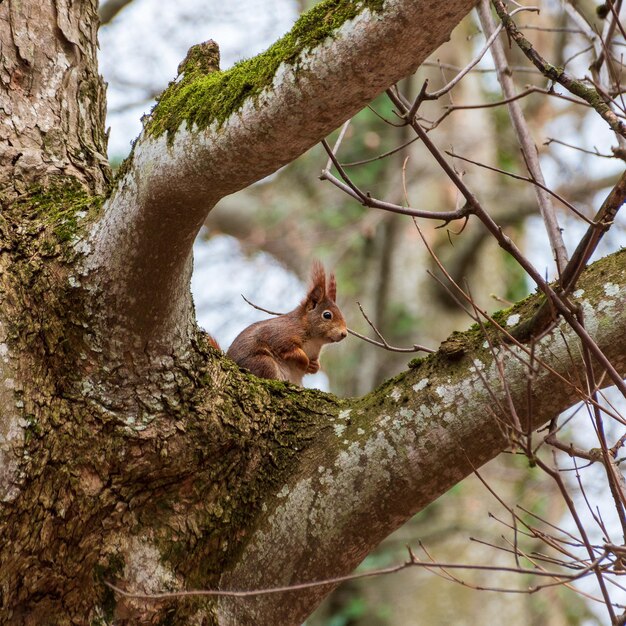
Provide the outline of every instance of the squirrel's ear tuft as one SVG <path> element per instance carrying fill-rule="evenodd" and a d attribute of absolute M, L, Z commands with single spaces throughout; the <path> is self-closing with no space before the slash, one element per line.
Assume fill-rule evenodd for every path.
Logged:
<path fill-rule="evenodd" d="M 323 299 L 326 291 L 326 278 L 324 269 L 319 261 L 314 261 L 311 272 L 311 284 L 305 301 L 306 305 L 312 309 Z"/>
<path fill-rule="evenodd" d="M 330 300 L 336 303 L 336 299 L 337 291 L 336 282 L 334 274 L 330 274 L 328 282 L 327 294 Z"/>

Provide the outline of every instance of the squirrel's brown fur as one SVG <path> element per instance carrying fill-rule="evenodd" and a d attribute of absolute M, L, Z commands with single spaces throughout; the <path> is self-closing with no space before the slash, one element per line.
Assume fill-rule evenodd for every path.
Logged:
<path fill-rule="evenodd" d="M 226 354 L 240 365 L 259 377 L 288 381 L 300 385 L 305 374 L 318 372 L 319 368 L 319 353 L 324 344 L 340 341 L 346 337 L 347 330 L 344 318 L 336 304 L 336 284 L 334 274 L 330 275 L 327 283 L 324 268 L 318 261 L 312 267 L 310 288 L 304 300 L 293 311 L 275 318 L 254 323 L 246 328 L 237 336 Z"/>

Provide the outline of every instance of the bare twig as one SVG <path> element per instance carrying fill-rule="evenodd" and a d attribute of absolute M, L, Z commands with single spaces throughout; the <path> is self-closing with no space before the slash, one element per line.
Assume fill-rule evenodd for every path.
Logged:
<path fill-rule="evenodd" d="M 349 328 L 346 329 L 348 333 L 373 345 L 393 352 L 408 353 L 422 352 L 431 353 L 437 352 L 434 350 L 418 344 L 414 344 L 411 348 L 403 348 L 392 346 L 379 334 L 378 330 L 375 331 L 383 342 L 379 342 L 369 338 Z M 283 313 L 272 311 L 259 306 L 253 303 L 241 294 L 244 301 L 257 310 L 273 315 L 278 316 L 283 315 Z M 360 304 L 357 303 L 363 315 L 370 325 L 374 328 L 362 309 Z"/>
<path fill-rule="evenodd" d="M 446 105 L 444 114 L 434 121 L 431 126 L 431 130 L 440 125 L 442 121 L 448 117 L 452 113 L 458 110 L 487 109 L 504 105 L 523 98 L 534 93 L 538 93 L 555 97 L 577 104 L 583 105 L 589 107 L 588 103 L 581 100 L 572 98 L 556 92 L 552 89 L 547 89 L 535 86 L 528 86 L 525 90 L 516 94 L 510 98 L 505 98 L 492 102 L 487 102 L 478 104 L 458 105 Z"/>
<path fill-rule="evenodd" d="M 194 590 L 150 593 L 132 592 L 124 590 L 108 581 L 104 581 L 105 585 L 123 597 L 151 600 L 158 600 L 195 597 L 250 597 L 290 592 L 318 587 L 333 586 L 349 581 L 392 574 L 413 567 L 428 569 L 436 568 L 444 570 L 465 570 L 499 572 L 509 572 L 524 575 L 532 574 L 537 576 L 561 579 L 563 582 L 580 579 L 585 572 L 578 572 L 574 574 L 569 574 L 562 572 L 549 572 L 538 569 L 530 569 L 518 567 L 509 567 L 493 565 L 470 565 L 455 563 L 427 562 L 420 560 L 411 550 L 409 560 L 403 563 L 366 572 L 358 573 L 317 581 L 313 581 L 263 589 L 243 590 Z M 508 590 L 514 593 L 531 593 L 528 589 Z"/>
<path fill-rule="evenodd" d="M 327 152 L 333 164 L 344 182 L 343 183 L 331 174 L 328 169 L 323 170 L 320 176 L 320 180 L 327 180 L 340 189 L 366 206 L 400 214 L 427 219 L 441 220 L 445 223 L 455 220 L 465 218 L 468 214 L 468 210 L 464 207 L 454 211 L 440 212 L 418 210 L 379 200 L 373 198 L 367 193 L 362 192 L 351 180 L 325 140 L 323 140 L 322 144 Z"/>
<path fill-rule="evenodd" d="M 583 30 L 574 28 L 564 27 L 552 27 L 540 26 L 528 24 L 522 24 L 518 26 L 522 30 L 534 30 L 542 32 L 556 33 L 579 34 L 583 34 Z"/>
<path fill-rule="evenodd" d="M 399 348 L 390 345 L 378 329 L 369 318 L 365 312 L 360 302 L 357 301 L 357 304 L 363 317 L 379 338 L 381 342 L 377 342 L 348 329 L 348 332 L 373 344 L 386 349 L 387 350 L 395 352 L 407 352 L 405 353 L 421 351 L 429 353 L 435 353 L 435 350 L 414 344 L 412 348 Z"/>
<path fill-rule="evenodd" d="M 610 452 L 613 457 L 617 457 L 616 456 L 620 448 L 623 447 L 626 442 L 626 433 L 620 437 L 614 445 L 614 446 L 610 448 Z"/>
<path fill-rule="evenodd" d="M 576 146 L 555 138 L 551 138 L 549 137 L 544 143 L 545 146 L 555 143 L 578 151 L 584 153 L 599 157 L 612 159 L 617 157 L 615 154 L 605 154 L 601 153 L 595 148 L 592 150 L 585 149 L 579 146 Z"/>
<path fill-rule="evenodd" d="M 410 140 L 393 149 L 374 157 L 357 161 L 349 162 L 343 162 L 341 163 L 344 168 L 349 167 L 353 167 L 362 165 L 370 163 L 379 160 L 383 159 L 396 153 L 401 151 L 413 143 L 419 140 L 419 137 L 415 137 Z M 328 166 L 326 169 L 329 170 Z"/>
<path fill-rule="evenodd" d="M 487 39 L 483 47 L 470 63 L 459 72 L 450 82 L 440 89 L 431 93 L 426 93 L 426 87 L 427 83 L 425 83 L 420 94 L 415 100 L 409 115 L 411 117 L 415 114 L 420 103 L 424 100 L 434 100 L 449 92 L 456 84 L 479 63 L 491 46 L 501 31 L 503 26 L 499 25 Z M 539 12 L 539 9 L 534 7 L 521 7 L 513 11 L 511 16 L 523 11 Z"/>
<path fill-rule="evenodd" d="M 278 316 L 284 315 L 284 313 L 283 313 L 272 311 L 255 304 L 248 299 L 242 294 L 240 294 L 244 301 L 252 307 L 257 310 L 267 313 L 271 315 Z"/>
<path fill-rule="evenodd" d="M 509 177 L 527 182 L 541 188 L 547 193 L 551 195 L 569 209 L 580 218 L 589 224 L 594 223 L 578 209 L 568 201 L 560 195 L 552 190 L 544 184 L 532 178 L 519 175 L 512 172 L 488 165 L 468 158 L 457 154 L 451 151 L 444 151 L 450 156 L 488 170 L 503 174 Z"/>
<path fill-rule="evenodd" d="M 400 127 L 403 125 L 396 123 L 392 122 L 379 113 L 374 109 L 372 105 L 368 105 L 367 108 L 377 117 L 387 125 L 395 127 Z"/>
<path fill-rule="evenodd" d="M 565 11 L 574 22 L 576 23 L 579 28 L 578 32 L 584 35 L 592 45 L 596 46 L 599 36 L 589 23 L 583 14 L 578 9 L 575 4 L 568 0 L 564 4 Z"/>
<path fill-rule="evenodd" d="M 543 440 L 548 444 L 566 453 L 571 457 L 578 457 L 590 461 L 590 463 L 602 462 L 602 456 L 599 450 L 596 449 L 587 451 L 575 446 L 571 442 L 567 444 L 561 441 L 552 432 Z"/>
<path fill-rule="evenodd" d="M 343 125 L 333 148 L 332 153 L 336 156 L 343 139 L 351 121 L 351 119 L 346 121 Z M 332 162 L 331 158 L 329 156 L 325 169 L 328 170 L 330 169 Z"/>
<path fill-rule="evenodd" d="M 439 61 L 427 61 L 422 62 L 422 66 L 449 70 L 458 72 L 463 70 L 463 68 L 457 65 L 447 63 Z M 523 66 L 513 66 L 511 69 L 517 73 L 524 73 L 537 75 L 538 73 L 536 69 Z M 470 70 L 471 73 L 488 74 L 494 73 L 496 72 L 495 68 L 477 68 L 475 67 Z"/>

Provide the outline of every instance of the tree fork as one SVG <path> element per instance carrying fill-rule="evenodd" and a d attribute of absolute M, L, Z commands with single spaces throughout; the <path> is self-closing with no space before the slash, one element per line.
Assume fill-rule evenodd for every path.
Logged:
<path fill-rule="evenodd" d="M 479 329 L 455 336 L 455 355 L 440 351 L 361 399 L 345 400 L 246 375 L 208 346 L 194 319 L 188 284 L 193 236 L 217 199 L 270 173 L 305 150 L 386 87 L 411 70 L 446 37 L 474 2 L 458 0 L 445 4 L 400 0 L 381 3 L 325 2 L 318 11 L 349 7 L 350 16 L 283 65 L 256 99 L 246 100 L 218 125 L 176 125 L 171 136 L 143 133 L 127 169 L 106 201 L 108 169 L 100 157 L 104 146 L 102 86 L 95 67 L 95 3 L 62 4 L 0 3 L 3 44 L 7 40 L 3 110 L 18 111 L 31 96 L 37 121 L 3 126 L 2 211 L 0 218 L 0 351 L 2 420 L 0 428 L 0 606 L 5 623 L 146 623 L 168 618 L 183 623 L 199 618 L 214 624 L 298 624 L 329 589 L 255 599 L 154 603 L 117 599 L 103 581 L 143 591 L 216 587 L 250 589 L 323 578 L 350 571 L 376 543 L 414 513 L 507 445 L 501 421 L 485 415 L 503 385 Z M 579 281 L 588 329 L 620 370 L 625 371 L 624 253 L 618 253 L 588 268 Z M 581 390 L 542 371 L 537 380 L 533 426 L 537 426 L 579 398 Z M 543 339 L 536 353 L 564 375 L 578 357 L 555 331 Z M 506 345 L 505 365 L 514 398 L 523 406 L 526 386 L 523 351 Z M 48 32 L 59 41 L 49 42 L 54 68 L 30 44 Z M 503 315 L 531 315 L 539 299 L 534 296 Z M 28 16 L 33 32 L 24 36 L 17 27 Z M 279 118 L 287 135 L 267 133 Z M 85 106 L 86 119 L 75 116 Z"/>

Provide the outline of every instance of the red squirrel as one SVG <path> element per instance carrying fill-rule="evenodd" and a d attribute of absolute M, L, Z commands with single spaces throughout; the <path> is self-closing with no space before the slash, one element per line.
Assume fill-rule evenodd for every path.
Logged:
<path fill-rule="evenodd" d="M 340 341 L 348 335 L 344 318 L 336 303 L 336 283 L 334 275 L 330 275 L 327 283 L 324 269 L 319 262 L 315 262 L 312 267 L 310 288 L 304 300 L 292 311 L 268 320 L 257 322 L 247 327 L 237 336 L 228 350 L 227 355 L 239 365 L 260 377 L 285 381 L 300 385 L 304 375 L 316 373 L 319 369 L 319 355 L 323 345 Z"/>

